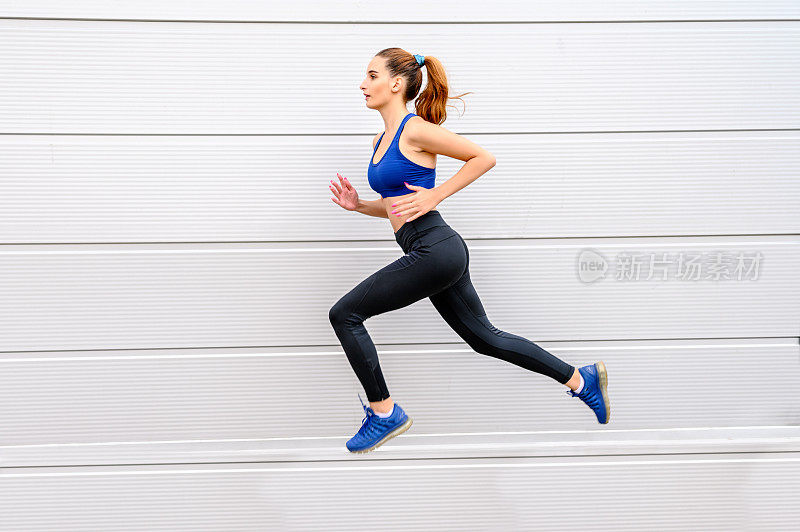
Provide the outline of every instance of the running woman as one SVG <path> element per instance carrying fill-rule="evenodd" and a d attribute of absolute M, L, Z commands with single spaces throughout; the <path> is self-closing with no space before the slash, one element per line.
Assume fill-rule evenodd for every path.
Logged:
<path fill-rule="evenodd" d="M 492 325 L 470 278 L 468 248 L 461 235 L 448 225 L 436 208 L 440 202 L 468 185 L 496 165 L 494 156 L 482 147 L 440 126 L 445 120 L 449 90 L 444 68 L 436 57 L 411 54 L 400 48 L 388 48 L 379 52 L 369 63 L 365 79 L 360 86 L 367 108 L 380 111 L 386 130 L 373 139 L 373 153 L 368 168 L 368 183 L 381 199 L 363 201 L 347 178 L 337 174 L 339 182 L 331 181 L 332 201 L 347 210 L 390 220 L 397 243 L 405 254 L 372 274 L 339 299 L 329 310 L 329 319 L 355 373 L 366 393 L 370 407 L 366 406 L 359 395 L 365 415 L 359 430 L 345 445 L 350 452 L 368 452 L 409 429 L 413 420 L 391 398 L 379 364 L 376 348 L 363 323 L 368 318 L 407 306 L 427 297 L 449 326 L 477 353 L 494 357 L 547 376 L 568 387 L 567 394 L 579 398 L 593 410 L 599 423 L 608 423 L 610 414 L 606 369 L 602 361 L 576 368 L 546 351 L 528 339 L 498 329 Z M 463 167 L 451 178 L 435 187 L 435 170 L 437 153 L 464 161 Z M 428 83 L 415 103 L 416 113 L 409 113 L 406 106 L 421 90 L 423 66 L 427 68 Z"/>

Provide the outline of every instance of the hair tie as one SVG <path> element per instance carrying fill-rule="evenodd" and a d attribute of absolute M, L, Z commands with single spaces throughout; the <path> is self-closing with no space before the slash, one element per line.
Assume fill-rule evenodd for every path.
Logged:
<path fill-rule="evenodd" d="M 420 67 L 424 65 L 425 61 L 425 56 L 417 54 L 414 54 L 414 57 L 416 61 Z"/>

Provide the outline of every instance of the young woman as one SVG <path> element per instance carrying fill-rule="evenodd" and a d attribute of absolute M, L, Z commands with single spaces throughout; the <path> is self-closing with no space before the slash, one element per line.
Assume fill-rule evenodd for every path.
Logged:
<path fill-rule="evenodd" d="M 361 200 L 352 184 L 338 173 L 339 183 L 331 181 L 332 200 L 345 209 L 390 220 L 397 242 L 405 254 L 369 276 L 337 301 L 330 310 L 329 319 L 353 369 L 365 390 L 370 406 L 366 406 L 359 395 L 365 415 L 361 428 L 345 445 L 350 452 L 368 452 L 410 428 L 412 420 L 390 396 L 379 363 L 375 346 L 363 324 L 370 317 L 407 306 L 427 297 L 451 328 L 476 352 L 497 358 L 549 377 L 570 388 L 566 393 L 579 398 L 593 409 L 600 423 L 609 423 L 610 407 L 607 391 L 607 373 L 602 361 L 577 369 L 525 338 L 494 328 L 470 279 L 468 247 L 462 237 L 445 222 L 435 207 L 446 198 L 470 184 L 495 165 L 495 157 L 482 147 L 440 126 L 446 119 L 448 84 L 442 64 L 435 57 L 410 54 L 401 48 L 388 48 L 379 52 L 368 65 L 366 77 L 360 86 L 368 108 L 379 111 L 385 123 L 385 131 L 373 139 L 373 155 L 368 167 L 368 183 L 382 198 L 371 201 Z M 464 161 L 464 166 L 450 179 L 435 187 L 435 169 L 437 153 Z M 407 113 L 406 104 L 420 92 L 423 65 L 427 68 L 428 84 L 415 103 L 416 113 Z"/>

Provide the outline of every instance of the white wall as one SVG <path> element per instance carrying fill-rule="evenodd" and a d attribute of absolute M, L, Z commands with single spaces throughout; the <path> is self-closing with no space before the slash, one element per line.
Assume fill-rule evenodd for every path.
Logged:
<path fill-rule="evenodd" d="M 171 530 L 353 529 L 388 503 L 381 529 L 659 529 L 786 530 L 800 517 L 795 501 L 800 475 L 800 278 L 799 4 L 795 2 L 526 2 L 462 3 L 54 1 L 0 2 L 0 428 L 0 530 L 158 529 Z M 592 412 L 551 379 L 471 351 L 425 300 L 367 321 L 393 398 L 414 418 L 413 429 L 368 455 L 350 455 L 343 446 L 361 421 L 360 387 L 328 322 L 328 307 L 363 278 L 401 254 L 386 220 L 345 212 L 331 201 L 327 183 L 339 170 L 370 200 L 366 169 L 381 117 L 365 107 L 358 86 L 373 54 L 389 45 L 441 59 L 455 94 L 473 91 L 443 125 L 492 150 L 499 162 L 490 172 L 437 207 L 469 244 L 472 279 L 495 326 L 530 339 L 576 366 L 604 360 L 609 370 L 612 423 L 599 426 Z M 705 268 L 699 280 L 683 279 L 674 271 L 680 253 L 709 260 L 760 255 L 758 274 L 718 280 Z M 603 255 L 612 268 L 602 280 L 586 283 L 577 270 L 584 249 Z M 627 253 L 645 259 L 640 279 L 618 280 L 612 270 Z M 668 280 L 646 279 L 649 257 L 669 260 Z M 436 184 L 454 175 L 462 162 L 440 156 Z"/>

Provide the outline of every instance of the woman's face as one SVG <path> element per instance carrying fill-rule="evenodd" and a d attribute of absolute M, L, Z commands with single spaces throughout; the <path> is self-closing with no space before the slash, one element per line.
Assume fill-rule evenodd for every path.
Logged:
<path fill-rule="evenodd" d="M 377 56 L 372 59 L 367 68 L 366 76 L 359 88 L 364 96 L 367 107 L 373 109 L 383 107 L 394 97 L 399 93 L 400 83 L 399 77 L 393 80 L 389 77 L 388 72 L 385 67 L 385 59 Z M 392 85 L 396 89 L 396 93 L 392 91 Z"/>

